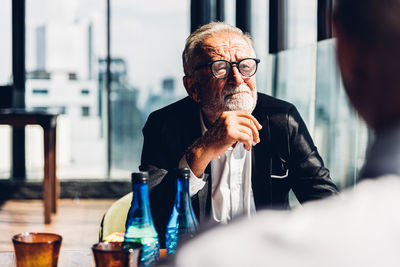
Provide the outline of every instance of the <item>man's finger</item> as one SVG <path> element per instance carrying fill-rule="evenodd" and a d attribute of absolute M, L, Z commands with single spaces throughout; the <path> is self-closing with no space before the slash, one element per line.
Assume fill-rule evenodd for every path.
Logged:
<path fill-rule="evenodd" d="M 238 119 L 238 123 L 242 126 L 249 128 L 252 132 L 252 137 L 253 141 L 257 143 L 260 141 L 259 137 L 259 133 L 257 128 L 253 120 L 249 119 L 250 118 L 239 117 Z"/>
<path fill-rule="evenodd" d="M 249 151 L 252 147 L 252 143 L 253 143 L 251 134 L 242 129 L 241 130 L 243 131 L 239 131 L 237 138 L 237 140 L 243 144 L 245 148 L 245 149 Z"/>
<path fill-rule="evenodd" d="M 245 117 L 251 120 L 254 124 L 257 129 L 258 130 L 262 129 L 262 126 L 254 116 L 250 114 L 246 111 L 239 111 L 238 110 L 237 115 L 241 117 Z"/>

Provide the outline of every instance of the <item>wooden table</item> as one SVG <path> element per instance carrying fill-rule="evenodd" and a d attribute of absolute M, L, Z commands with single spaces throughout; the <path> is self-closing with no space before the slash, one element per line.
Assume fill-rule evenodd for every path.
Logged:
<path fill-rule="evenodd" d="M 67 250 L 65 251 L 61 248 L 58 264 L 58 267 L 75 267 L 79 266 L 86 267 L 95 267 L 94 257 L 92 252 L 90 249 L 86 250 Z M 5 267 L 16 267 L 15 256 L 15 252 L 0 252 L 0 266 Z M 157 266 L 162 267 L 167 267 L 171 266 L 168 261 L 166 261 L 167 257 L 165 248 L 160 251 L 160 259 L 162 260 L 157 263 Z"/>
<path fill-rule="evenodd" d="M 43 128 L 44 136 L 44 169 L 43 190 L 44 212 L 44 220 L 45 224 L 49 224 L 51 221 L 51 212 L 56 214 L 57 208 L 57 200 L 59 196 L 59 184 L 56 175 L 56 134 L 57 118 L 58 114 L 41 111 L 38 111 L 26 109 L 0 109 L 0 124 L 7 125 L 14 127 L 24 127 L 27 125 L 39 125 Z"/>
<path fill-rule="evenodd" d="M 83 251 L 65 251 L 61 250 L 58 263 L 58 267 L 75 267 L 79 266 L 86 267 L 95 267 L 94 258 L 92 252 L 90 249 Z M 0 260 L 1 266 L 6 267 L 16 267 L 15 256 L 15 252 L 0 252 Z"/>

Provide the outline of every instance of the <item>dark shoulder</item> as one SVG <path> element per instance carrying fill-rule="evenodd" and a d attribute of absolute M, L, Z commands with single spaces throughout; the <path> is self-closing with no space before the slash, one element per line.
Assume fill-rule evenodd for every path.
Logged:
<path fill-rule="evenodd" d="M 300 114 L 294 104 L 260 93 L 258 95 L 258 101 L 255 109 L 252 114 L 259 120 L 264 121 L 267 116 L 268 118 L 268 123 L 270 127 L 271 133 L 276 135 L 291 134 L 298 129 L 302 128 L 300 129 L 307 131 L 306 126 Z"/>
<path fill-rule="evenodd" d="M 147 119 L 147 123 L 151 122 L 154 123 L 161 124 L 186 121 L 192 119 L 193 116 L 198 116 L 198 112 L 199 108 L 197 103 L 196 103 L 188 97 L 182 99 L 166 106 L 162 108 L 152 112 Z"/>
<path fill-rule="evenodd" d="M 269 116 L 280 115 L 287 115 L 290 111 L 290 110 L 294 108 L 294 105 L 286 101 L 282 100 L 276 98 L 262 93 L 258 93 L 258 97 L 257 104 L 254 111 L 256 113 L 260 113 L 265 114 Z"/>
<path fill-rule="evenodd" d="M 265 94 L 259 93 L 258 98 L 257 104 L 253 114 L 259 122 L 263 124 L 267 121 L 272 135 L 281 136 L 289 134 L 292 130 L 298 123 L 302 123 L 302 120 L 296 108 L 293 104 L 286 101 L 282 100 L 276 98 Z M 295 116 L 295 118 L 292 117 Z"/>

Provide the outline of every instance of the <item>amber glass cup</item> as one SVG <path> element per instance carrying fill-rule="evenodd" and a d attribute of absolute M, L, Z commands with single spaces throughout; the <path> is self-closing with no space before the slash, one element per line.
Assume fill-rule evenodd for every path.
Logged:
<path fill-rule="evenodd" d="M 62 237 L 60 235 L 49 233 L 33 233 L 25 232 L 13 236 L 12 239 L 15 251 L 17 267 L 56 267 L 58 263 L 59 253 L 62 241 Z"/>
<path fill-rule="evenodd" d="M 141 244 L 135 243 L 131 244 L 129 250 L 123 250 L 123 242 L 100 242 L 93 245 L 92 248 L 93 254 L 95 259 L 96 267 L 137 267 L 142 246 Z"/>

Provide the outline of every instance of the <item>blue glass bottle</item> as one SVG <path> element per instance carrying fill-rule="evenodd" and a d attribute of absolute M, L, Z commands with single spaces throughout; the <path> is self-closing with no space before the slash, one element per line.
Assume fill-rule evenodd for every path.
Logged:
<path fill-rule="evenodd" d="M 132 178 L 133 196 L 130 209 L 127 217 L 123 248 L 128 250 L 130 248 L 130 244 L 135 243 L 141 243 L 143 247 L 140 262 L 140 266 L 150 266 L 156 262 L 159 258 L 159 244 L 158 235 L 155 229 L 150 209 L 147 179 L 148 179 L 148 172 L 136 172 L 132 174 Z"/>
<path fill-rule="evenodd" d="M 191 201 L 189 193 L 189 184 L 190 170 L 187 168 L 180 169 L 175 169 L 175 176 L 177 177 L 176 184 L 176 188 L 177 188 L 175 201 L 172 213 L 169 221 L 167 225 L 166 234 L 166 246 L 168 254 L 174 254 L 178 244 L 178 240 L 185 236 L 185 238 L 192 237 L 198 229 L 198 223 L 196 217 L 192 208 Z"/>

